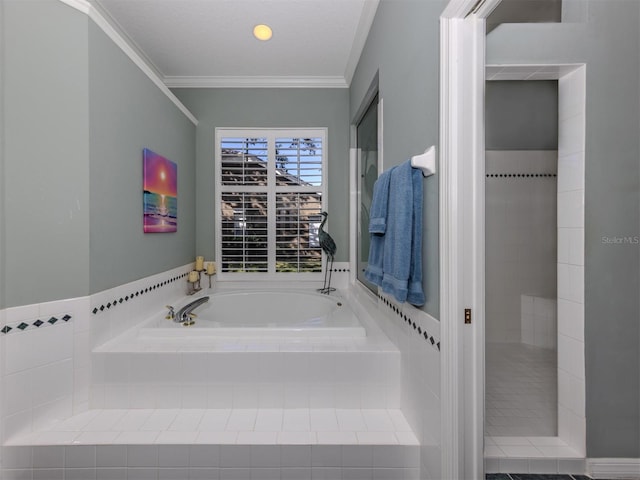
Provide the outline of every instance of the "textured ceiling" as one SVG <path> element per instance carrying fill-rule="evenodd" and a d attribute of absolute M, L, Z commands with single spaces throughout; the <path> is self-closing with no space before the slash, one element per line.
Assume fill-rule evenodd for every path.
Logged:
<path fill-rule="evenodd" d="M 269 77 L 280 79 L 304 78 L 349 83 L 377 7 L 378 0 L 94 0 L 96 5 L 141 52 L 168 84 L 203 84 L 222 80 L 239 81 Z M 264 22 L 273 28 L 273 38 L 266 42 L 257 41 L 252 35 L 253 26 Z"/>

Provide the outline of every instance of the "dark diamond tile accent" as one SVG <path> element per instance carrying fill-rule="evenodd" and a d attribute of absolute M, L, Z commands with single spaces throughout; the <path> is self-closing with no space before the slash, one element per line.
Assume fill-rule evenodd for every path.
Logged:
<path fill-rule="evenodd" d="M 110 309 L 112 305 L 110 302 L 106 305 L 107 310 L 108 309 Z"/>
<path fill-rule="evenodd" d="M 12 330 L 12 328 L 8 326 L 6 326 L 1 329 L 3 330 L 0 330 L 1 333 L 6 334 L 10 331 Z"/>
<path fill-rule="evenodd" d="M 24 331 L 29 325 L 23 322 L 21 323 L 16 327 L 19 329 Z"/>
<path fill-rule="evenodd" d="M 72 318 L 69 314 L 65 314 L 62 318 L 66 323 L 68 321 Z"/>
<path fill-rule="evenodd" d="M 437 342 L 437 349 L 440 351 L 441 348 L 440 343 L 441 342 Z"/>
<path fill-rule="evenodd" d="M 55 317 L 51 317 L 48 321 L 52 326 L 54 324 L 59 320 Z"/>
<path fill-rule="evenodd" d="M 99 311 L 104 311 L 106 307 L 103 305 L 101 305 L 99 309 L 101 310 Z"/>
<path fill-rule="evenodd" d="M 96 309 L 95 307 L 92 311 L 93 314 L 95 315 L 98 311 L 97 307 Z"/>
<path fill-rule="evenodd" d="M 430 341 L 433 346 L 435 342 L 435 341 L 433 337 L 430 337 Z"/>
<path fill-rule="evenodd" d="M 125 301 L 127 301 L 129 300 L 129 296 L 127 296 L 129 295 L 125 296 L 124 300 L 125 298 Z"/>
<path fill-rule="evenodd" d="M 44 325 L 44 322 L 38 319 L 39 320 L 37 320 L 32 324 L 35 325 L 36 327 L 40 327 L 43 323 Z"/>
<path fill-rule="evenodd" d="M 124 299 L 122 298 L 121 297 L 118 301 L 118 303 L 123 303 Z"/>

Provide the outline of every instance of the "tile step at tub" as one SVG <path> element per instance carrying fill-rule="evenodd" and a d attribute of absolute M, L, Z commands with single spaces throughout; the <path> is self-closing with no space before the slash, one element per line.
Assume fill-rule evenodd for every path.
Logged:
<path fill-rule="evenodd" d="M 145 468 L 162 470 L 169 468 L 196 469 L 203 468 L 222 469 L 241 468 L 278 468 L 283 479 L 290 472 L 285 469 L 300 468 L 301 479 L 316 469 L 407 469 L 405 478 L 409 478 L 419 466 L 419 444 L 400 410 L 371 409 L 168 409 L 110 410 L 87 411 L 60 422 L 45 430 L 17 436 L 4 443 L 4 469 L 56 469 Z"/>

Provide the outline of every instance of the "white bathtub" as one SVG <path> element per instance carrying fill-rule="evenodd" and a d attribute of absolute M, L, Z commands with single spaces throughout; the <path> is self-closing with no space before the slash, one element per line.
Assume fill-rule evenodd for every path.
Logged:
<path fill-rule="evenodd" d="M 248 291 L 221 292 L 209 295 L 209 301 L 197 307 L 192 311 L 197 315 L 193 326 L 184 326 L 180 323 L 165 319 L 165 315 L 161 313 L 145 322 L 138 330 L 138 337 L 164 338 L 181 337 L 262 337 L 266 336 L 279 337 L 362 337 L 366 335 L 366 331 L 346 301 L 337 294 L 325 295 L 314 292 L 298 291 L 281 291 L 258 290 Z M 179 307 L 205 295 L 199 295 L 184 300 Z"/>

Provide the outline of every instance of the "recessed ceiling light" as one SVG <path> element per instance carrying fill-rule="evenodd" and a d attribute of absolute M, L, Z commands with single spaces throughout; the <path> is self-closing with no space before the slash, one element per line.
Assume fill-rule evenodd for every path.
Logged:
<path fill-rule="evenodd" d="M 273 33 L 271 28 L 267 25 L 263 24 L 260 24 L 255 26 L 253 30 L 253 34 L 258 40 L 265 41 L 271 39 Z"/>

